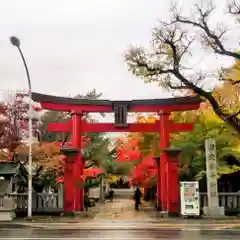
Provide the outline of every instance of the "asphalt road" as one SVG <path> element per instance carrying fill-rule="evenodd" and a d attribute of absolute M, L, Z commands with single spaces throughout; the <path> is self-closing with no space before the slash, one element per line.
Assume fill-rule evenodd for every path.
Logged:
<path fill-rule="evenodd" d="M 174 240 L 193 240 L 191 239 L 200 240 L 219 240 L 223 239 L 234 240 L 240 239 L 240 230 L 229 230 L 231 229 L 223 230 L 202 230 L 194 229 L 190 230 L 174 229 L 159 229 L 125 230 L 78 230 L 70 229 L 66 230 L 54 229 L 33 229 L 29 228 L 17 229 L 12 229 L 2 228 L 0 231 L 0 239 L 40 239 L 53 239 L 67 239 L 72 240 L 83 239 L 87 239 L 94 240 L 92 239 L 103 240 L 101 239 L 110 240 L 123 240 L 127 239 L 132 240 L 138 239 L 145 240 L 163 239 Z"/>

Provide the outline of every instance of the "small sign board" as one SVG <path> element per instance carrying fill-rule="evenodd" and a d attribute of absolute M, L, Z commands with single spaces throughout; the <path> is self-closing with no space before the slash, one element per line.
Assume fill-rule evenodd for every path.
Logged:
<path fill-rule="evenodd" d="M 191 181 L 187 182 L 180 182 L 180 186 L 181 206 L 181 215 L 184 216 L 199 216 L 200 214 L 200 202 L 199 187 L 199 183 L 196 181 L 189 182 Z"/>

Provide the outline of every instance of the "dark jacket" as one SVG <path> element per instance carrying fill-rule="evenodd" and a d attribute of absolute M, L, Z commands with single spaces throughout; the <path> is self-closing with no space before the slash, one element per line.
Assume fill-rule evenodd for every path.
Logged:
<path fill-rule="evenodd" d="M 142 194 L 139 188 L 138 187 L 135 191 L 134 196 L 134 200 L 138 203 L 140 203 Z"/>

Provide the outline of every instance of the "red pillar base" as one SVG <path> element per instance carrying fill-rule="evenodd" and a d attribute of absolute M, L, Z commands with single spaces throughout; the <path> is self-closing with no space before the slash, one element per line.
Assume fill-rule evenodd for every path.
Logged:
<path fill-rule="evenodd" d="M 61 151 L 66 157 L 64 169 L 64 213 L 66 213 L 70 214 L 74 212 L 74 186 L 73 181 L 74 159 L 74 155 L 71 150 L 72 149 L 66 148 L 62 148 Z"/>
<path fill-rule="evenodd" d="M 168 192 L 167 199 L 167 208 L 168 216 L 177 216 L 179 215 L 180 205 L 180 198 L 179 193 L 180 195 L 179 184 L 179 169 L 178 167 L 179 157 L 181 150 L 179 149 L 170 148 L 166 148 L 165 150 L 164 148 L 164 153 L 167 154 L 167 160 L 168 158 L 167 167 L 167 174 L 166 172 L 167 178 L 167 190 L 168 188 L 167 194 Z"/>
<path fill-rule="evenodd" d="M 75 211 L 79 212 L 83 212 L 84 210 L 84 185 L 83 187 L 84 182 L 82 178 L 81 180 L 81 176 L 83 176 L 84 163 L 81 157 L 81 153 L 79 149 L 75 154 L 74 174 L 75 178 L 74 180 L 75 182 Z"/>

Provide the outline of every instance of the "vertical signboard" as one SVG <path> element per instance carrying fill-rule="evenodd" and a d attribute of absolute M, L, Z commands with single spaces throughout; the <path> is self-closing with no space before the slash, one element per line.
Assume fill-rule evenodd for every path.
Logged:
<path fill-rule="evenodd" d="M 180 187 L 181 205 L 181 215 L 186 216 L 199 216 L 200 214 L 200 206 L 199 187 L 199 183 L 197 182 L 180 182 Z"/>
<path fill-rule="evenodd" d="M 208 139 L 205 141 L 206 161 L 206 166 L 207 184 L 208 204 L 208 208 L 215 208 L 219 207 L 218 187 L 217 182 L 217 170 L 216 151 L 216 143 L 214 139 Z"/>

